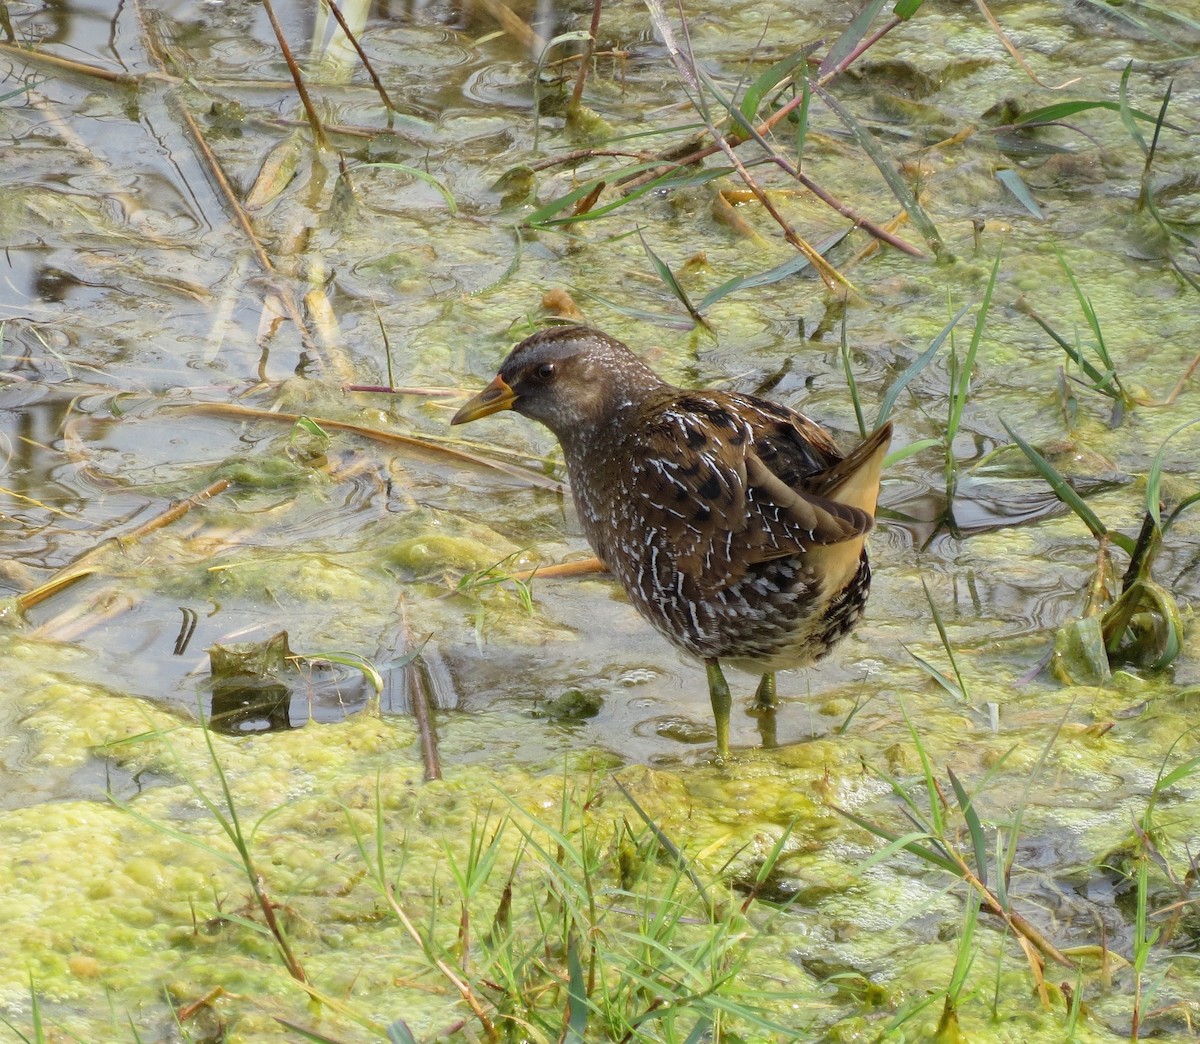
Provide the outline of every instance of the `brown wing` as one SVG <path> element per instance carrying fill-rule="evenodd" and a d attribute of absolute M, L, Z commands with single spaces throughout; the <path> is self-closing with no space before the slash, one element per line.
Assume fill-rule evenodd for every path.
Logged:
<path fill-rule="evenodd" d="M 775 406 L 766 414 L 758 413 L 746 398 L 711 393 L 696 393 L 666 402 L 643 431 L 645 453 L 634 490 L 662 523 L 664 546 L 670 547 L 677 567 L 705 590 L 716 591 L 737 583 L 757 563 L 808 552 L 815 547 L 837 545 L 863 538 L 873 523 L 873 513 L 833 496 L 820 496 L 801 486 L 792 488 L 765 462 L 764 456 L 792 475 L 805 466 L 788 447 L 803 430 L 792 418 L 820 433 L 821 445 L 800 443 L 799 449 L 809 453 L 820 475 L 831 458 L 837 468 L 837 452 L 827 434 L 806 419 Z M 793 434 L 780 431 L 784 424 Z"/>

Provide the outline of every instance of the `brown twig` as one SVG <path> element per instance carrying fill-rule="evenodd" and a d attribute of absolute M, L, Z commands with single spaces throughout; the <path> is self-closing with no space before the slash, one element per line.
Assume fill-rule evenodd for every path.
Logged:
<path fill-rule="evenodd" d="M 263 913 L 264 918 L 292 978 L 304 984 L 309 981 L 299 960 L 293 951 L 275 916 L 275 906 L 266 891 L 265 882 L 261 874 L 255 871 L 251 878 L 255 896 Z"/>
<path fill-rule="evenodd" d="M 387 111 L 388 127 L 392 126 L 392 113 L 397 110 L 356 36 L 351 30 L 335 0 L 322 0 L 334 16 L 347 39 L 355 49 L 371 81 L 379 95 Z"/>
<path fill-rule="evenodd" d="M 569 104 L 571 108 L 578 107 L 581 101 L 589 67 L 593 56 L 599 25 L 602 6 L 602 0 L 593 0 L 593 10 L 588 39 L 581 58 L 580 67 Z"/>
<path fill-rule="evenodd" d="M 264 272 L 273 277 L 278 273 L 255 231 L 249 217 L 232 188 L 219 162 L 209 146 L 197 122 L 185 102 L 175 91 L 176 106 L 185 123 L 202 160 L 251 247 L 257 261 Z M 322 357 L 292 294 L 281 287 L 276 291 L 306 350 L 318 359 Z M 148 53 L 165 77 L 167 65 L 157 37 L 150 29 L 141 10 L 140 3 L 135 0 L 135 5 L 146 42 Z"/>
<path fill-rule="evenodd" d="M 299 68 L 283 33 L 282 28 L 275 14 L 271 0 L 261 0 L 272 27 L 313 132 L 315 142 L 319 149 L 325 150 L 329 147 L 323 126 L 306 88 Z"/>
<path fill-rule="evenodd" d="M 733 147 L 713 124 L 705 106 L 697 104 L 697 109 L 704 121 L 713 140 L 737 171 L 743 181 L 780 227 L 786 240 L 805 256 L 818 272 L 828 288 L 832 290 L 839 285 L 851 291 L 853 286 L 809 244 L 797 234 L 785 217 L 779 211 L 736 154 Z M 678 46 L 659 0 L 646 0 L 653 21 L 663 39 L 672 62 L 681 78 L 699 94 L 702 90 L 697 68 L 689 45 L 686 53 Z M 685 21 L 683 27 L 686 35 L 687 26 Z"/>

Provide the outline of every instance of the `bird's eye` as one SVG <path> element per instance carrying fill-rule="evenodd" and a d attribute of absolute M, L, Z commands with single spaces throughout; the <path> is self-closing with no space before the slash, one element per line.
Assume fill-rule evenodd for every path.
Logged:
<path fill-rule="evenodd" d="M 551 363 L 547 362 L 539 365 L 535 371 L 536 378 L 541 381 L 548 381 L 555 375 L 555 366 Z"/>

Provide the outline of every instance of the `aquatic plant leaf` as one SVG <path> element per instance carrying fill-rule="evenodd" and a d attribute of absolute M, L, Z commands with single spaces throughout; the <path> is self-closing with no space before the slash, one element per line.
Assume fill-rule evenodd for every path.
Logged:
<path fill-rule="evenodd" d="M 1168 591 L 1148 578 L 1140 577 L 1126 588 L 1100 620 L 1105 646 L 1110 655 L 1152 671 L 1165 669 L 1176 659 L 1182 649 L 1184 628 L 1177 602 Z"/>
<path fill-rule="evenodd" d="M 267 154 L 253 183 L 244 200 L 246 210 L 257 210 L 271 202 L 281 195 L 298 173 L 301 158 L 308 146 L 298 130 L 273 147 Z"/>
<path fill-rule="evenodd" d="M 925 0 L 899 0 L 893 8 L 893 14 L 898 18 L 904 21 L 910 20 L 916 13 L 922 5 Z"/>
<path fill-rule="evenodd" d="M 1063 684 L 1101 686 L 1106 685 L 1111 679 L 1111 670 L 1100 618 L 1094 615 L 1071 620 L 1057 630 L 1050 666 L 1051 673 Z"/>
<path fill-rule="evenodd" d="M 1036 219 L 1044 221 L 1045 216 L 1023 180 L 1017 171 L 1011 168 L 1001 168 L 994 173 L 996 178 Z"/>

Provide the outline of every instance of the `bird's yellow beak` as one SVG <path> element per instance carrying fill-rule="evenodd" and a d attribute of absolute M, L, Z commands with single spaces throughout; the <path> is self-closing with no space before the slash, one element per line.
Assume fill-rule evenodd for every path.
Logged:
<path fill-rule="evenodd" d="M 509 409 L 517 399 L 516 393 L 498 374 L 489 385 L 460 408 L 451 420 L 450 424 L 455 425 L 476 420 L 494 413 Z"/>

